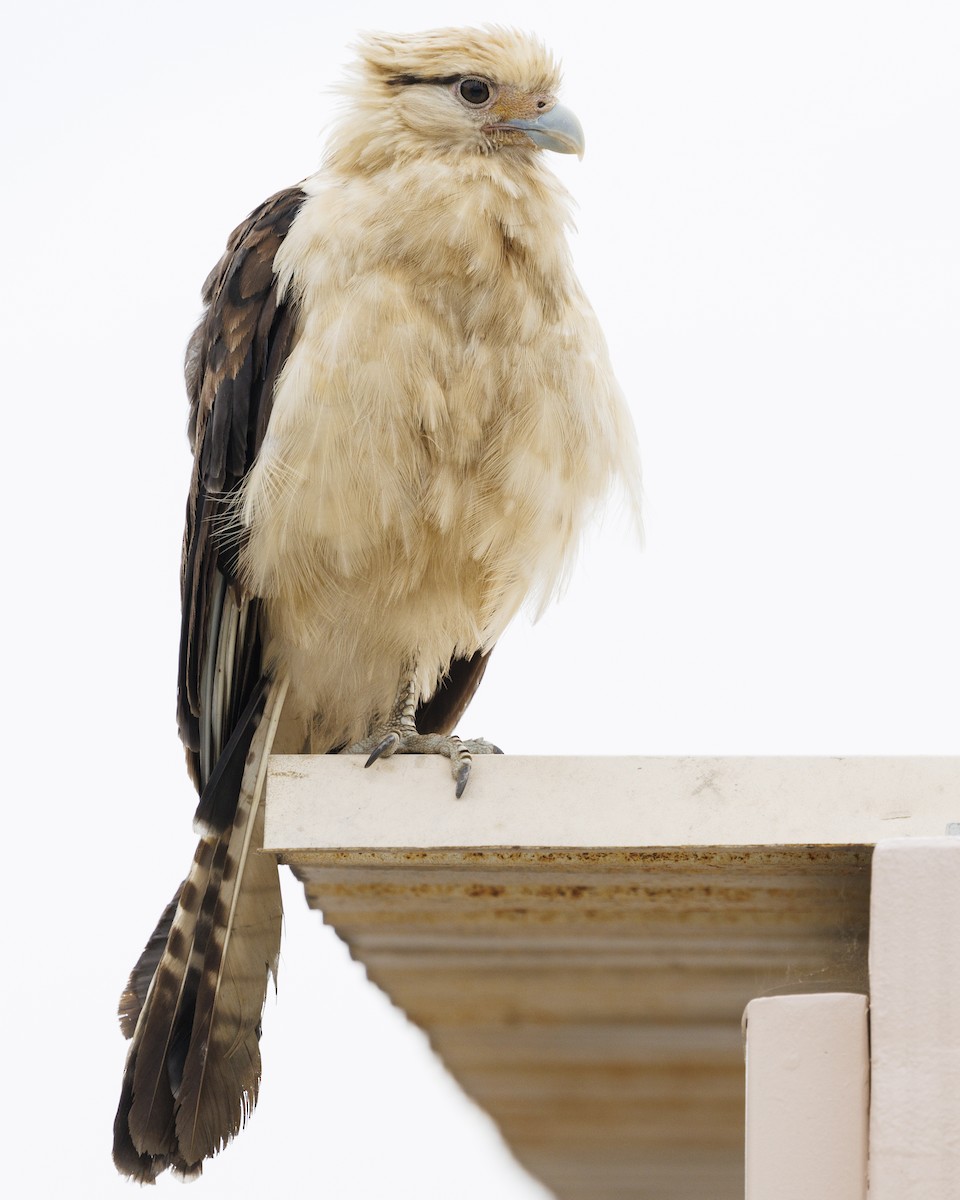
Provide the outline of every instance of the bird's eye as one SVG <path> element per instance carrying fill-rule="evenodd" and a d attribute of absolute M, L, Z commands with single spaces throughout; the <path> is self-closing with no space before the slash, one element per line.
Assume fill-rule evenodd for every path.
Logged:
<path fill-rule="evenodd" d="M 479 78 L 470 77 L 460 80 L 457 89 L 459 96 L 468 104 L 479 107 L 487 103 L 491 96 L 491 88 L 488 82 Z"/>

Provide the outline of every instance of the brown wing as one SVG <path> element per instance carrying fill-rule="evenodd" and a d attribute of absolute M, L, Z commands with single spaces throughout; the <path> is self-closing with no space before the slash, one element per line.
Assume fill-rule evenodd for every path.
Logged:
<path fill-rule="evenodd" d="M 422 733 L 437 733 L 444 734 L 452 732 L 474 695 L 484 674 L 491 651 L 484 654 L 478 651 L 471 658 L 455 658 L 451 663 L 448 673 L 431 698 L 418 707 L 416 718 L 417 729 Z"/>
<path fill-rule="evenodd" d="M 239 782 L 248 735 L 262 708 L 264 691 L 259 626 L 259 600 L 242 594 L 236 577 L 240 535 L 229 521 L 231 500 L 256 457 L 268 424 L 276 381 L 291 348 L 296 323 L 293 308 L 278 299 L 273 265 L 275 256 L 306 195 L 298 186 L 278 193 L 255 210 L 232 234 L 225 253 L 204 285 L 205 313 L 190 342 L 185 365 L 190 407 L 190 435 L 196 459 L 187 509 L 181 582 L 182 620 L 178 686 L 178 722 L 192 776 L 201 793 L 198 823 L 226 827 Z"/>

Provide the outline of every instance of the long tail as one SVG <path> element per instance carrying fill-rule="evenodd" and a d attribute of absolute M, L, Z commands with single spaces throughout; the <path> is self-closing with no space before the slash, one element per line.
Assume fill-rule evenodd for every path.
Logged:
<path fill-rule="evenodd" d="M 262 797 L 268 757 L 287 688 L 285 681 L 269 685 L 262 702 L 262 715 L 250 740 L 243 741 L 243 767 L 235 809 L 225 829 L 208 823 L 186 880 L 164 912 L 120 999 L 121 1030 L 131 1039 L 114 1130 L 114 1161 L 120 1171 L 146 1184 L 167 1168 L 187 1177 L 199 1175 L 204 1159 L 218 1152 L 240 1128 L 256 1103 L 260 1078 L 259 1025 L 270 975 L 276 974 L 282 913 L 278 872 L 274 859 L 260 852 L 263 841 Z"/>

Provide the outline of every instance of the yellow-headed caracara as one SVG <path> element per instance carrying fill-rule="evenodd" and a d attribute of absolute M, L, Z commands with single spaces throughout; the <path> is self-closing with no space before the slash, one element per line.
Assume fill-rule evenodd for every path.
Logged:
<path fill-rule="evenodd" d="M 238 227 L 204 287 L 205 313 L 189 346 L 186 370 L 195 465 L 187 510 L 182 581 L 179 725 L 200 799 L 195 821 L 201 837 L 189 874 L 162 916 L 120 1000 L 121 1028 L 131 1040 L 115 1127 L 115 1160 L 120 1170 L 146 1183 L 168 1167 L 189 1177 L 237 1131 L 256 1101 L 260 1075 L 259 1026 L 268 978 L 276 966 L 281 920 L 277 865 L 261 853 L 263 779 L 270 746 L 315 752 L 438 753 L 448 756 L 461 795 L 473 756 L 496 748 L 450 735 L 477 686 L 494 642 L 524 602 L 545 603 L 569 565 L 585 522 L 616 478 L 635 496 L 634 436 L 598 325 L 573 272 L 566 240 L 567 195 L 545 165 L 543 150 L 582 153 L 583 135 L 575 116 L 557 103 L 558 68 L 538 40 L 491 28 L 364 38 L 345 113 L 316 175 L 266 201 Z"/>

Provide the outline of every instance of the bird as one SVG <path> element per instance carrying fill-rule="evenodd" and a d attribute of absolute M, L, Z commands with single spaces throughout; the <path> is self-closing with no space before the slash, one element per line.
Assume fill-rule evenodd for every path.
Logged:
<path fill-rule="evenodd" d="M 537 37 L 502 26 L 360 36 L 339 115 L 317 173 L 267 199 L 237 227 L 203 288 L 204 313 L 189 343 L 185 367 L 193 464 L 184 535 L 177 713 L 189 770 L 199 795 L 194 824 L 200 840 L 187 875 L 162 914 L 123 991 L 118 1015 L 129 1044 L 114 1131 L 114 1162 L 121 1173 L 148 1184 L 166 1170 L 190 1179 L 238 1133 L 256 1104 L 261 1073 L 260 1024 L 267 988 L 276 975 L 282 914 L 277 863 L 262 852 L 264 778 L 271 751 L 366 754 L 368 765 L 396 753 L 436 753 L 449 759 L 457 798 L 493 743 L 452 733 L 480 682 L 496 641 L 522 606 L 539 613 L 566 579 L 584 529 L 600 505 L 618 488 L 636 510 L 640 494 L 635 432 L 599 325 L 571 265 L 569 195 L 546 164 L 546 151 L 582 155 L 585 137 L 576 115 L 558 102 L 559 64 Z"/>

